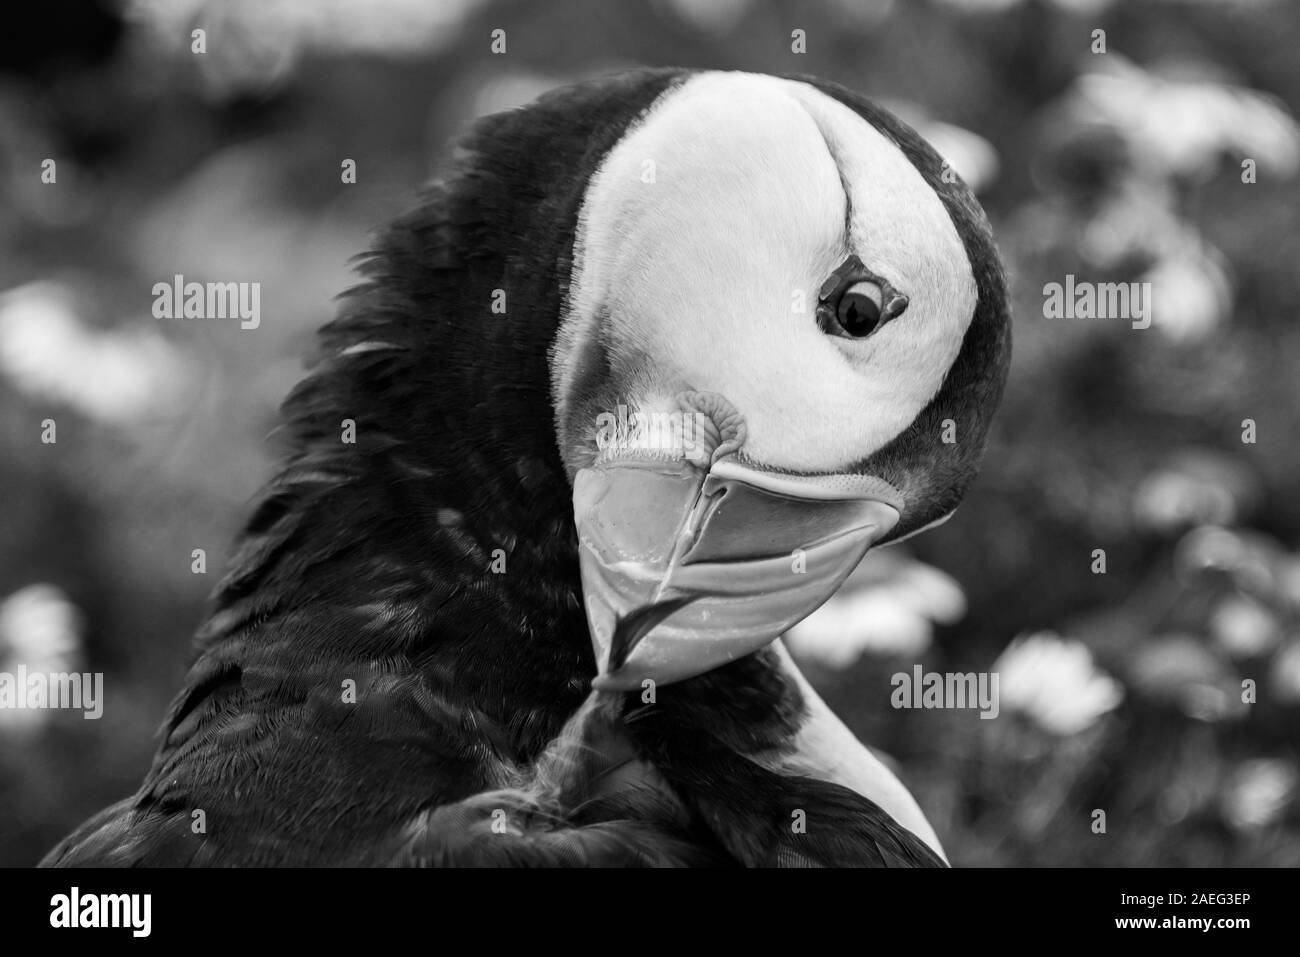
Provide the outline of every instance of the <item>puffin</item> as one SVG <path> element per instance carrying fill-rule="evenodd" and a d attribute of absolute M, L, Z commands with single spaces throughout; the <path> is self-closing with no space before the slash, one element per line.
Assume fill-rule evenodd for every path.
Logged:
<path fill-rule="evenodd" d="M 985 215 L 965 184 L 917 133 L 858 93 L 814 77 L 682 69 L 642 69 L 550 91 L 526 106 L 476 120 L 413 206 L 380 233 L 318 342 L 319 356 L 282 406 L 288 454 L 251 507 L 148 772 L 136 793 L 91 818 L 46 854 L 44 866 L 947 866 L 940 840 L 906 787 L 827 707 L 787 653 L 780 636 L 831 596 L 868 551 L 946 520 L 975 476 L 1009 365 L 1010 327 L 1005 275 Z"/>

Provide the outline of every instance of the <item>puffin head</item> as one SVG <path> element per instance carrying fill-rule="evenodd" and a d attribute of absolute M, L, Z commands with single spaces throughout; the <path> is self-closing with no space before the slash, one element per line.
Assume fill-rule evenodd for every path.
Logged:
<path fill-rule="evenodd" d="M 830 597 L 870 548 L 945 520 L 975 475 L 1006 372 L 1011 344 L 1005 280 L 986 219 L 969 191 L 916 132 L 850 91 L 812 79 L 707 72 L 686 74 L 661 92 L 601 157 L 581 194 L 569 279 L 550 356 L 551 395 L 560 455 L 572 487 L 583 597 L 600 673 L 595 687 L 615 690 L 690 678 L 764 647 Z"/>

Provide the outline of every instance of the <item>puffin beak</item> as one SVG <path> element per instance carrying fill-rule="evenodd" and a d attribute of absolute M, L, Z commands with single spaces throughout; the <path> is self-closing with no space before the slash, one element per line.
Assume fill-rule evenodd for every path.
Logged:
<path fill-rule="evenodd" d="M 728 455 L 702 467 L 687 460 L 626 458 L 580 470 L 575 476 L 574 499 L 584 600 L 600 674 L 592 684 L 599 690 L 625 690 L 640 687 L 645 680 L 666 684 L 695 676 L 763 648 L 816 609 L 838 589 L 872 544 L 886 535 L 899 519 L 902 503 L 900 493 L 878 478 L 852 475 L 814 476 L 792 475 L 753 468 Z"/>

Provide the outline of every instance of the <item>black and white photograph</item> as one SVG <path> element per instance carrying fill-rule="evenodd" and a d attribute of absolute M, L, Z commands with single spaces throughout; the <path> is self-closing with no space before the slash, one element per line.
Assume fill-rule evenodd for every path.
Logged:
<path fill-rule="evenodd" d="M 141 938 L 168 908 L 147 893 L 114 895 L 116 869 L 935 868 L 924 894 L 988 893 L 1030 870 L 1113 871 L 1105 894 L 1060 903 L 1118 939 L 1164 928 L 1249 940 L 1252 874 L 1300 867 L 1300 4 L 1277 0 L 49 0 L 12 13 L 0 43 L 0 862 L 57 891 L 20 923 Z M 871 895 L 905 885 L 859 874 L 843 885 Z M 181 874 L 129 887 L 191 887 Z"/>

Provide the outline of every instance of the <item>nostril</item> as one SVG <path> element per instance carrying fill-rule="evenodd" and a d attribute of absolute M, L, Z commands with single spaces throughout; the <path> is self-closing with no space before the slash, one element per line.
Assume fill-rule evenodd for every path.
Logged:
<path fill-rule="evenodd" d="M 744 444 L 747 437 L 747 429 L 744 417 L 730 401 L 719 393 L 688 391 L 676 395 L 677 406 L 682 412 L 693 415 L 694 429 L 694 446 L 687 455 L 695 464 L 705 468 L 724 456 L 736 451 Z"/>

